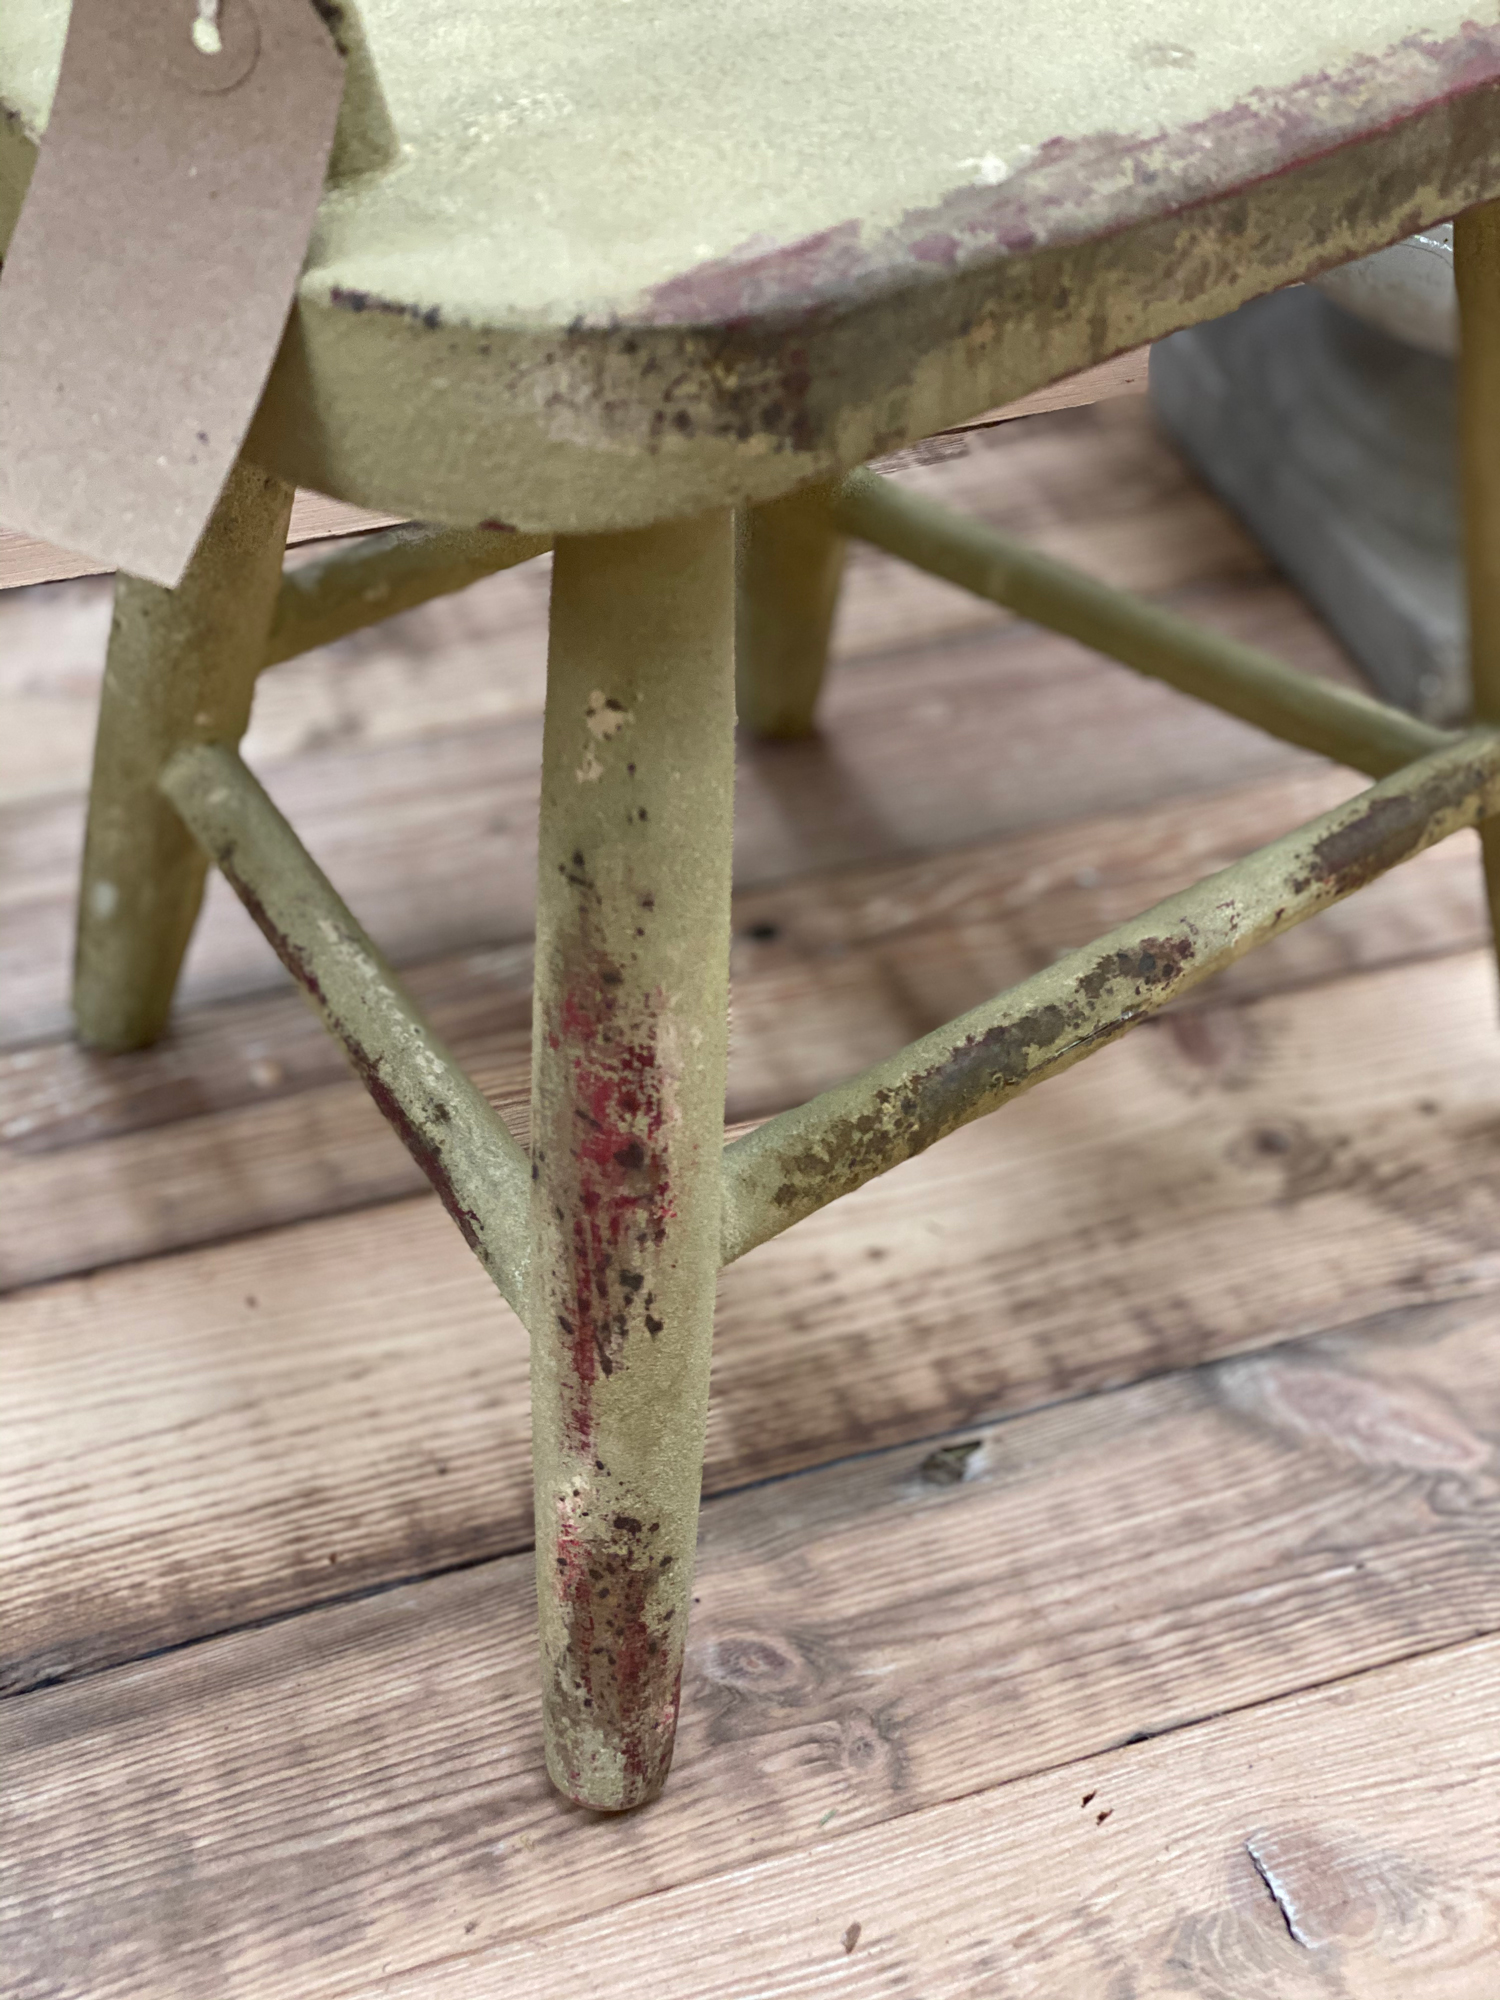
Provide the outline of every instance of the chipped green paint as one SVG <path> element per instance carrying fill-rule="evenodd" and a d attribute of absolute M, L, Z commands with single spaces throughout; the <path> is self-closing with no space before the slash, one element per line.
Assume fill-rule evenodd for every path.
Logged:
<path fill-rule="evenodd" d="M 482 578 L 534 558 L 551 548 L 550 537 L 521 535 L 498 526 L 475 529 L 445 529 L 414 522 L 374 533 L 299 565 L 283 576 L 263 663 L 272 666 L 437 597 L 459 591 Z"/>
<path fill-rule="evenodd" d="M 727 1147 L 724 1158 L 723 1256 L 725 1263 L 1119 1037 L 1205 977 L 1462 827 L 1475 825 L 1500 805 L 1500 734 L 1484 731 L 1462 737 L 1279 840 L 1193 885 L 832 1090 L 765 1123 Z"/>

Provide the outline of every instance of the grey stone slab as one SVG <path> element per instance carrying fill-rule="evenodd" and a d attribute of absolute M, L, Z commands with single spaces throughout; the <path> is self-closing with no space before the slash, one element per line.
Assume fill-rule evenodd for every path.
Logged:
<path fill-rule="evenodd" d="M 1457 722 L 1467 714 L 1466 630 L 1457 490 L 1455 369 L 1452 361 L 1397 339 L 1343 310 L 1315 288 L 1302 287 L 1253 302 L 1232 314 L 1157 343 L 1150 364 L 1153 408 L 1179 447 L 1332 627 L 1380 694 L 1432 721 Z"/>

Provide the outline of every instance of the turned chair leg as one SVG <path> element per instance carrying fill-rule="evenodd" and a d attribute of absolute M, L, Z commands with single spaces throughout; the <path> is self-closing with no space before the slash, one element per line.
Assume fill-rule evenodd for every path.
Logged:
<path fill-rule="evenodd" d="M 1473 722 L 1500 726 L 1500 203 L 1491 203 L 1459 217 L 1455 223 L 1454 254 L 1461 331 L 1459 381 L 1459 448 L 1462 488 Z M 1479 827 L 1493 933 L 1500 946 L 1500 819 L 1490 818 Z"/>
<path fill-rule="evenodd" d="M 828 508 L 835 483 L 819 483 L 779 500 L 743 511 L 739 521 L 736 662 L 739 720 L 756 736 L 784 739 L 812 734 L 844 564 L 847 538 L 834 527 Z"/>
<path fill-rule="evenodd" d="M 158 788 L 161 772 L 175 751 L 194 742 L 237 743 L 244 731 L 278 593 L 292 490 L 243 462 L 233 471 L 181 585 L 173 591 L 124 574 L 118 579 L 97 733 L 79 902 L 74 987 L 76 1028 L 83 1042 L 111 1052 L 139 1048 L 157 1039 L 166 1023 L 174 988 L 202 896 L 207 857 Z"/>
<path fill-rule="evenodd" d="M 728 511 L 639 532 L 559 540 L 555 553 L 543 766 L 533 1050 L 533 1175 L 528 1284 L 543 1694 L 549 1772 L 564 1794 L 595 1809 L 624 1810 L 657 1796 L 670 1765 L 689 1608 L 706 1418 L 715 1283 L 720 1264 L 721 1155 L 725 1088 L 733 767 L 733 527 Z"/>

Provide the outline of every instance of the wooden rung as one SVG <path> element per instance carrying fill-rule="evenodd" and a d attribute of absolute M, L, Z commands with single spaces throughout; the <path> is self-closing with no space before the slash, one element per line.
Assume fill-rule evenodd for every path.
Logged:
<path fill-rule="evenodd" d="M 179 750 L 162 775 L 160 787 L 317 1008 L 377 1104 L 433 1185 L 466 1240 L 509 1303 L 518 1306 L 523 1235 L 530 1194 L 530 1163 L 499 1116 L 432 1031 L 394 973 L 235 750 L 224 744 L 199 744 Z"/>
<path fill-rule="evenodd" d="M 768 1121 L 728 1147 L 724 1155 L 723 1258 L 727 1264 L 817 1210 L 1110 1043 L 1210 975 L 1457 831 L 1491 817 L 1500 788 L 1500 732 L 1479 729 L 1399 771 L 1346 803 L 1193 884 L 833 1089 Z"/>
<path fill-rule="evenodd" d="M 830 508 L 838 527 L 934 575 L 1049 628 L 1301 747 L 1380 778 L 1452 741 L 1454 735 L 1353 689 L 1300 673 L 1272 656 L 1227 638 L 1142 597 L 1113 588 L 985 525 L 863 469 L 849 475 L 837 488 Z"/>

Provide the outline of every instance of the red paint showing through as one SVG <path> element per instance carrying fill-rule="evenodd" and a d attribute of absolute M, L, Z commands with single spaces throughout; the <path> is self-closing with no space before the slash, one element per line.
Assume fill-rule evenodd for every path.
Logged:
<path fill-rule="evenodd" d="M 613 1374 L 635 1322 L 652 1338 L 662 1330 L 646 1269 L 675 1215 L 663 1136 L 666 1118 L 654 996 L 637 1001 L 638 1021 L 627 1025 L 616 992 L 624 982 L 613 964 L 599 957 L 565 985 L 556 1037 L 570 1067 L 573 1120 L 570 1313 L 559 1317 L 568 1341 L 576 1392 L 568 1413 L 569 1445 L 581 1454 L 591 1453 L 594 1435 L 591 1391 L 599 1378 Z"/>
<path fill-rule="evenodd" d="M 616 956 L 603 939 L 600 894 L 581 851 L 558 870 L 578 896 L 546 1033 L 551 1079 L 545 1140 L 538 1158 L 561 1230 L 554 1284 L 564 1484 L 556 1499 L 551 1588 L 566 1636 L 548 1687 L 556 1774 L 582 1803 L 624 1809 L 656 1796 L 670 1762 L 678 1704 L 689 1548 L 680 1548 L 679 1524 L 659 1519 L 635 1493 L 632 1467 L 614 1463 L 598 1417 L 604 1385 L 652 1347 L 666 1329 L 656 1290 L 677 1216 L 671 1148 L 677 1066 L 666 992 L 650 978 L 647 949 Z M 656 895 L 636 884 L 615 883 L 612 910 L 635 909 L 638 925 L 651 922 Z M 609 1770 L 586 1768 L 599 1754 L 609 1761 Z"/>
<path fill-rule="evenodd" d="M 557 1589 L 568 1623 L 570 1660 L 581 1687 L 582 1716 L 619 1744 L 627 1787 L 620 1805 L 638 1805 L 656 1794 L 665 1777 L 673 1743 L 680 1696 L 681 1667 L 666 1632 L 654 1633 L 648 1614 L 653 1588 L 673 1557 L 654 1557 L 651 1546 L 661 1526 L 618 1517 L 609 1526 L 624 1531 L 603 1548 L 567 1519 L 560 1520 L 556 1547 Z M 576 1770 L 569 1774 L 579 1796 L 588 1791 L 587 1774 Z M 674 1617 L 669 1606 L 663 1624 Z"/>

